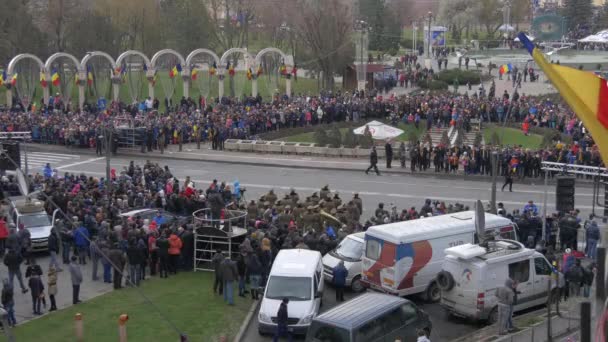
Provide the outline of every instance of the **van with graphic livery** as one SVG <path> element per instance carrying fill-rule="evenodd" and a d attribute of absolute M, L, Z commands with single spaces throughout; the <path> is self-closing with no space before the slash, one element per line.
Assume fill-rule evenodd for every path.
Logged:
<path fill-rule="evenodd" d="M 424 299 L 431 302 L 438 302 L 441 297 L 441 291 L 437 284 L 436 277 L 440 271 L 445 257 L 445 249 L 464 244 L 477 242 L 474 211 L 461 212 L 369 227 L 365 235 L 365 248 L 362 259 L 362 269 L 361 280 L 364 286 L 376 290 L 401 296 L 416 294 L 421 294 Z M 517 225 L 508 219 L 501 216 L 485 213 L 485 233 L 497 238 L 517 240 Z"/>

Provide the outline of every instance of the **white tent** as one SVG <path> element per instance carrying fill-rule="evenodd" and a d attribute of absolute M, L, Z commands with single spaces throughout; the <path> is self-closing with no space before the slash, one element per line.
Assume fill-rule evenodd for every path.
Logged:
<path fill-rule="evenodd" d="M 368 127 L 373 139 L 381 140 L 386 139 L 391 139 L 396 137 L 404 133 L 404 131 L 400 129 L 390 126 L 378 121 L 372 121 L 361 127 L 354 129 L 353 132 L 358 135 L 364 135 L 366 127 Z"/>

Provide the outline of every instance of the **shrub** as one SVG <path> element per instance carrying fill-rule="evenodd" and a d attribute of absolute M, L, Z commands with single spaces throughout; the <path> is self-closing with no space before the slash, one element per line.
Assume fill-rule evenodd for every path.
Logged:
<path fill-rule="evenodd" d="M 323 129 L 322 128 L 318 128 L 315 132 L 313 136 L 315 143 L 323 147 L 329 144 L 327 132 Z"/>
<path fill-rule="evenodd" d="M 434 90 L 448 90 L 449 86 L 447 82 L 437 80 L 425 81 L 427 80 L 422 80 L 418 82 L 418 84 L 419 88 L 423 89 Z"/>
<path fill-rule="evenodd" d="M 412 131 L 409 132 L 408 137 L 408 143 L 410 147 L 414 147 L 414 146 L 418 145 L 418 136 L 416 132 L 412 130 Z"/>
<path fill-rule="evenodd" d="M 368 149 L 372 147 L 374 143 L 373 139 L 371 135 L 364 135 L 360 137 L 359 136 L 358 143 L 359 141 L 359 146 L 362 148 Z"/>
<path fill-rule="evenodd" d="M 337 148 L 341 147 L 342 143 L 342 137 L 341 133 L 339 129 L 336 125 L 333 125 L 328 136 L 328 142 L 331 148 L 332 147 Z"/>
<path fill-rule="evenodd" d="M 487 75 L 483 75 L 476 71 L 455 69 L 451 69 L 449 70 L 444 70 L 438 73 L 437 76 L 438 80 L 444 82 L 448 84 L 453 84 L 455 80 L 458 80 L 459 84 L 463 85 L 469 83 L 472 85 L 479 84 L 480 82 L 480 78 L 483 80 L 489 76 Z"/>
<path fill-rule="evenodd" d="M 357 146 L 358 144 L 358 138 L 354 133 L 352 129 L 348 129 L 344 135 L 343 140 L 343 145 L 348 148 L 353 148 Z"/>

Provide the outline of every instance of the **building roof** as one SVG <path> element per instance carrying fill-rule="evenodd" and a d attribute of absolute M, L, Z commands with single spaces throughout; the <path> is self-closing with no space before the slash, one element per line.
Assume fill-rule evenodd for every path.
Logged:
<path fill-rule="evenodd" d="M 475 211 L 466 211 L 457 213 L 435 216 L 413 220 L 380 225 L 370 227 L 366 232 L 366 238 L 373 237 L 397 244 L 423 240 L 427 240 L 446 235 L 446 231 L 453 235 L 469 232 L 474 232 L 475 228 Z M 512 223 L 509 219 L 496 215 L 485 213 L 485 225 L 487 229 L 511 225 Z"/>
<path fill-rule="evenodd" d="M 352 329 L 360 326 L 368 322 L 370 317 L 374 317 L 408 302 L 408 300 L 400 297 L 379 293 L 369 292 L 354 298 L 349 301 L 338 306 L 316 317 L 315 320 L 327 323 L 337 327 L 348 329 Z"/>

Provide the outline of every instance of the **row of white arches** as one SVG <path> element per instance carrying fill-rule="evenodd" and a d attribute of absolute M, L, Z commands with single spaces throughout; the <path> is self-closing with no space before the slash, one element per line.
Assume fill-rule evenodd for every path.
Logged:
<path fill-rule="evenodd" d="M 269 47 L 259 51 L 255 56 L 245 48 L 232 48 L 224 52 L 221 57 L 209 49 L 200 48 L 193 51 L 184 58 L 180 53 L 172 49 L 164 49 L 157 52 L 150 58 L 140 51 L 134 50 L 129 50 L 122 53 L 115 59 L 104 51 L 96 51 L 88 52 L 80 61 L 73 55 L 63 52 L 59 52 L 52 55 L 44 62 L 36 55 L 25 53 L 15 56 L 9 63 L 6 70 L 7 80 L 15 73 L 17 64 L 22 60 L 31 59 L 40 67 L 40 73 L 44 74 L 47 80 L 51 80 L 52 65 L 60 58 L 65 58 L 73 64 L 77 72 L 77 77 L 83 82 L 79 82 L 79 109 L 84 105 L 84 82 L 87 77 L 87 63 L 94 57 L 98 56 L 107 60 L 113 68 L 120 68 L 129 56 L 139 56 L 145 65 L 146 75 L 150 80 L 157 70 L 159 59 L 165 55 L 171 55 L 182 65 L 183 87 L 183 96 L 189 97 L 189 90 L 191 69 L 196 58 L 200 56 L 208 56 L 218 66 L 217 71 L 219 78 L 219 96 L 222 97 L 224 92 L 223 77 L 226 70 L 220 66 L 226 65 L 232 55 L 237 54 L 242 54 L 245 62 L 245 67 L 255 70 L 260 66 L 265 55 L 273 53 L 279 55 L 286 67 L 294 68 L 293 57 L 274 47 Z M 113 99 L 117 100 L 119 96 L 119 84 L 113 83 Z M 254 76 L 252 80 L 252 95 L 257 97 L 257 80 Z M 286 81 L 286 95 L 291 97 L 291 83 L 289 77 Z M 9 88 L 6 93 L 8 106 L 12 105 L 12 93 Z M 154 98 L 154 86 L 151 82 L 148 87 L 148 96 Z M 43 91 L 44 100 L 47 104 L 50 94 L 47 86 Z"/>

